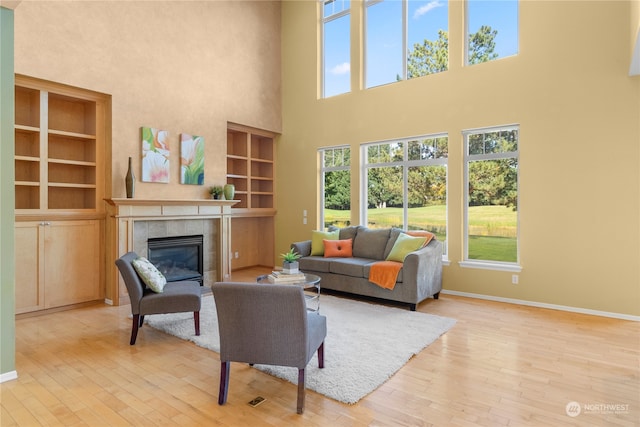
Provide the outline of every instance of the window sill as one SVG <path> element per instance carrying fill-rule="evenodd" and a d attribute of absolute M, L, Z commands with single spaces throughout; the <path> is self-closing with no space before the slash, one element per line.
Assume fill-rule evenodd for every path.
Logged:
<path fill-rule="evenodd" d="M 460 261 L 459 265 L 464 268 L 470 268 L 492 270 L 500 271 L 517 272 L 521 272 L 522 268 L 520 265 L 508 263 L 493 262 L 471 261 L 468 260 L 464 261 Z"/>

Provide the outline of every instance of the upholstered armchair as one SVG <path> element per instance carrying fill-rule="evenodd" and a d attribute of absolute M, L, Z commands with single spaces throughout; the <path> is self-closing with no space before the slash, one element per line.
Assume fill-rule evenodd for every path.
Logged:
<path fill-rule="evenodd" d="M 145 315 L 184 312 L 194 312 L 195 335 L 200 335 L 199 313 L 201 308 L 201 288 L 199 283 L 195 281 L 185 281 L 167 282 L 161 294 L 147 288 L 135 269 L 132 263 L 139 256 L 134 252 L 128 252 L 117 260 L 115 262 L 125 283 L 129 295 L 133 320 L 130 346 L 135 344 L 139 327 L 143 325 Z"/>
<path fill-rule="evenodd" d="M 219 404 L 226 403 L 229 383 L 230 367 L 231 362 L 285 366 L 298 368 L 298 380 L 297 413 L 303 413 L 305 398 L 305 369 L 313 355 L 317 350 L 319 367 L 324 368 L 324 341 L 327 331 L 325 317 L 317 313 L 308 312 L 302 288 L 294 285 L 219 282 L 212 286 L 218 317 L 221 362 Z"/>

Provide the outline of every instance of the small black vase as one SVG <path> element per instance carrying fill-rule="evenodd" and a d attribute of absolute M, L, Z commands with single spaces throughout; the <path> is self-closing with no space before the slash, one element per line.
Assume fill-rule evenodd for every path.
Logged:
<path fill-rule="evenodd" d="M 135 187 L 135 177 L 132 170 L 132 159 L 130 156 L 128 159 L 128 168 L 127 173 L 125 178 L 126 190 L 126 197 L 128 198 L 132 198 L 134 197 Z"/>

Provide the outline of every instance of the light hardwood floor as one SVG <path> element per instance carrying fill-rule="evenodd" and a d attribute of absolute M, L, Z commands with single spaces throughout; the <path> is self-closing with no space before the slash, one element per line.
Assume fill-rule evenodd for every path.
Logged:
<path fill-rule="evenodd" d="M 438 300 L 431 299 L 419 305 L 418 310 L 459 320 L 449 332 L 412 359 L 390 380 L 353 406 L 342 404 L 308 390 L 304 415 L 295 414 L 296 386 L 241 364 L 232 365 L 228 404 L 218 406 L 219 362 L 217 354 L 145 326 L 140 330 L 136 346 L 129 346 L 130 322 L 128 306 L 115 307 L 100 305 L 21 319 L 16 322 L 16 360 L 18 379 L 0 384 L 0 426 L 152 426 L 163 425 L 190 426 L 281 426 L 285 425 L 320 426 L 636 426 L 640 424 L 640 323 L 445 295 Z M 579 403 L 582 412 L 574 418 L 567 415 L 566 406 L 571 402 Z M 254 279 L 256 271 L 234 273 L 234 280 Z M 268 399 L 256 408 L 246 403 L 258 395 Z"/>

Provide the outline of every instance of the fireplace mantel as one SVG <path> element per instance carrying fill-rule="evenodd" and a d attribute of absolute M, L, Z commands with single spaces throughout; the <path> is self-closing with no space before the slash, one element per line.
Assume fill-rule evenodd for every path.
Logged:
<path fill-rule="evenodd" d="M 115 260 L 129 251 L 133 251 L 134 237 L 134 225 L 136 221 L 155 221 L 201 219 L 219 220 L 218 280 L 229 279 L 231 271 L 231 207 L 239 201 L 236 200 L 190 199 L 152 199 L 114 198 L 105 200 L 107 207 L 106 245 L 107 257 L 106 280 L 107 285 L 106 294 L 107 302 L 116 305 L 128 302 L 125 286 L 115 266 Z"/>
<path fill-rule="evenodd" d="M 202 207 L 206 210 L 206 208 L 229 208 L 233 205 L 239 202 L 239 200 L 225 200 L 203 199 L 146 199 L 124 198 L 115 198 L 111 199 L 104 199 L 110 206 L 121 207 L 129 206 L 134 207 L 167 207 L 171 206 L 186 207 Z"/>

